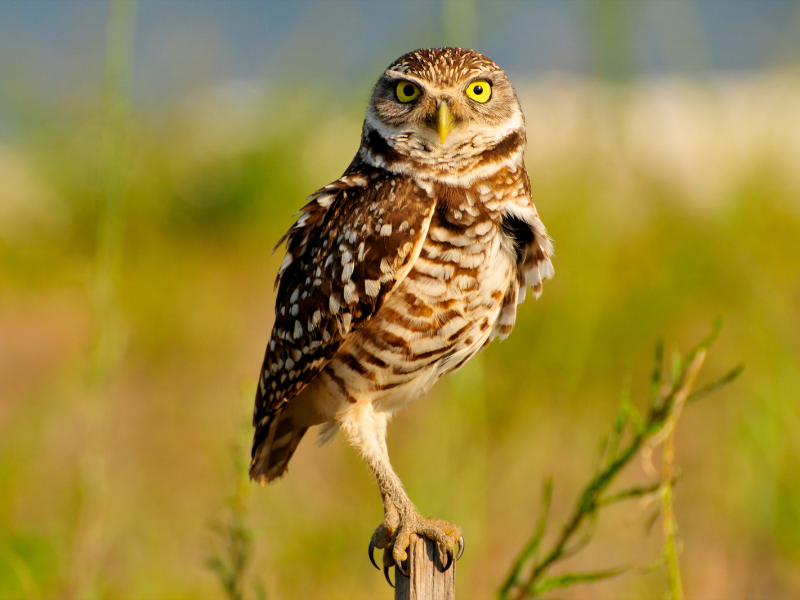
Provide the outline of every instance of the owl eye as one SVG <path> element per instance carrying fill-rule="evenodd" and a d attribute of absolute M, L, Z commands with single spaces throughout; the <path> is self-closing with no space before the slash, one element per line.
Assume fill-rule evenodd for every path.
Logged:
<path fill-rule="evenodd" d="M 420 96 L 421 92 L 417 86 L 407 81 L 401 81 L 397 84 L 396 91 L 397 99 L 402 103 L 408 103 Z"/>
<path fill-rule="evenodd" d="M 485 103 L 489 101 L 491 97 L 491 84 L 486 81 L 481 80 L 470 83 L 466 90 L 466 95 L 470 98 L 480 103 Z"/>

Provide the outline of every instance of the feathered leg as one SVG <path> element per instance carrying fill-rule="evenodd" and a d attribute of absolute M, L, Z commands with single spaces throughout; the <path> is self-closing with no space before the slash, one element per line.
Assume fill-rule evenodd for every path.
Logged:
<path fill-rule="evenodd" d="M 460 528 L 452 523 L 436 519 L 426 519 L 422 517 L 407 495 L 399 478 L 391 466 L 385 439 L 388 417 L 387 413 L 375 411 L 371 403 L 366 402 L 353 405 L 339 419 L 343 431 L 351 444 L 359 450 L 374 473 L 383 498 L 385 517 L 372 536 L 370 547 L 384 549 L 383 561 L 385 569 L 408 558 L 407 550 L 412 534 L 422 535 L 437 542 L 444 565 L 449 566 L 452 560 L 454 548 L 462 536 Z"/>

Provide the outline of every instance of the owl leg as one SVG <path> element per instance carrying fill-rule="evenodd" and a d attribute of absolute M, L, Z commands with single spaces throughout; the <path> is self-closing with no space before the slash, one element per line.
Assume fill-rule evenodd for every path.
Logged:
<path fill-rule="evenodd" d="M 407 495 L 399 478 L 391 466 L 385 439 L 388 414 L 375 411 L 369 402 L 355 404 L 339 418 L 339 422 L 350 443 L 360 451 L 375 475 L 384 502 L 385 518 L 375 531 L 370 542 L 370 556 L 373 548 L 384 549 L 383 563 L 385 572 L 394 564 L 401 564 L 408 559 L 407 551 L 412 533 L 424 536 L 437 542 L 442 557 L 447 556 L 447 562 L 442 558 L 442 563 L 447 569 L 451 565 L 456 544 L 463 546 L 462 532 L 457 525 L 437 519 L 424 519 Z"/>

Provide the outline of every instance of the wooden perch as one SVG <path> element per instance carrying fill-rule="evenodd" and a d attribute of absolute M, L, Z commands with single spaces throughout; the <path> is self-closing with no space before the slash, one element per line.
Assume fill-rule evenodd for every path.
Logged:
<path fill-rule="evenodd" d="M 412 535 L 408 551 L 409 555 L 408 571 L 409 577 L 404 576 L 395 566 L 395 600 L 455 600 L 455 577 L 456 567 L 455 560 L 446 572 L 442 572 L 443 566 L 439 559 L 436 543 L 429 539 Z"/>

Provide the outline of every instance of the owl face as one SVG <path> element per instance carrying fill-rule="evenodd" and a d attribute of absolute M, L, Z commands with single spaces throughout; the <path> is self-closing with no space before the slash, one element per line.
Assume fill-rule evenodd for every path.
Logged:
<path fill-rule="evenodd" d="M 476 150 L 490 148 L 517 131 L 524 136 L 524 120 L 514 89 L 503 71 L 491 60 L 475 51 L 457 48 L 421 49 L 402 56 L 385 71 L 375 86 L 364 126 L 377 132 L 396 153 L 422 159 L 426 154 L 441 160 L 454 159 L 466 149 L 470 155 Z"/>

